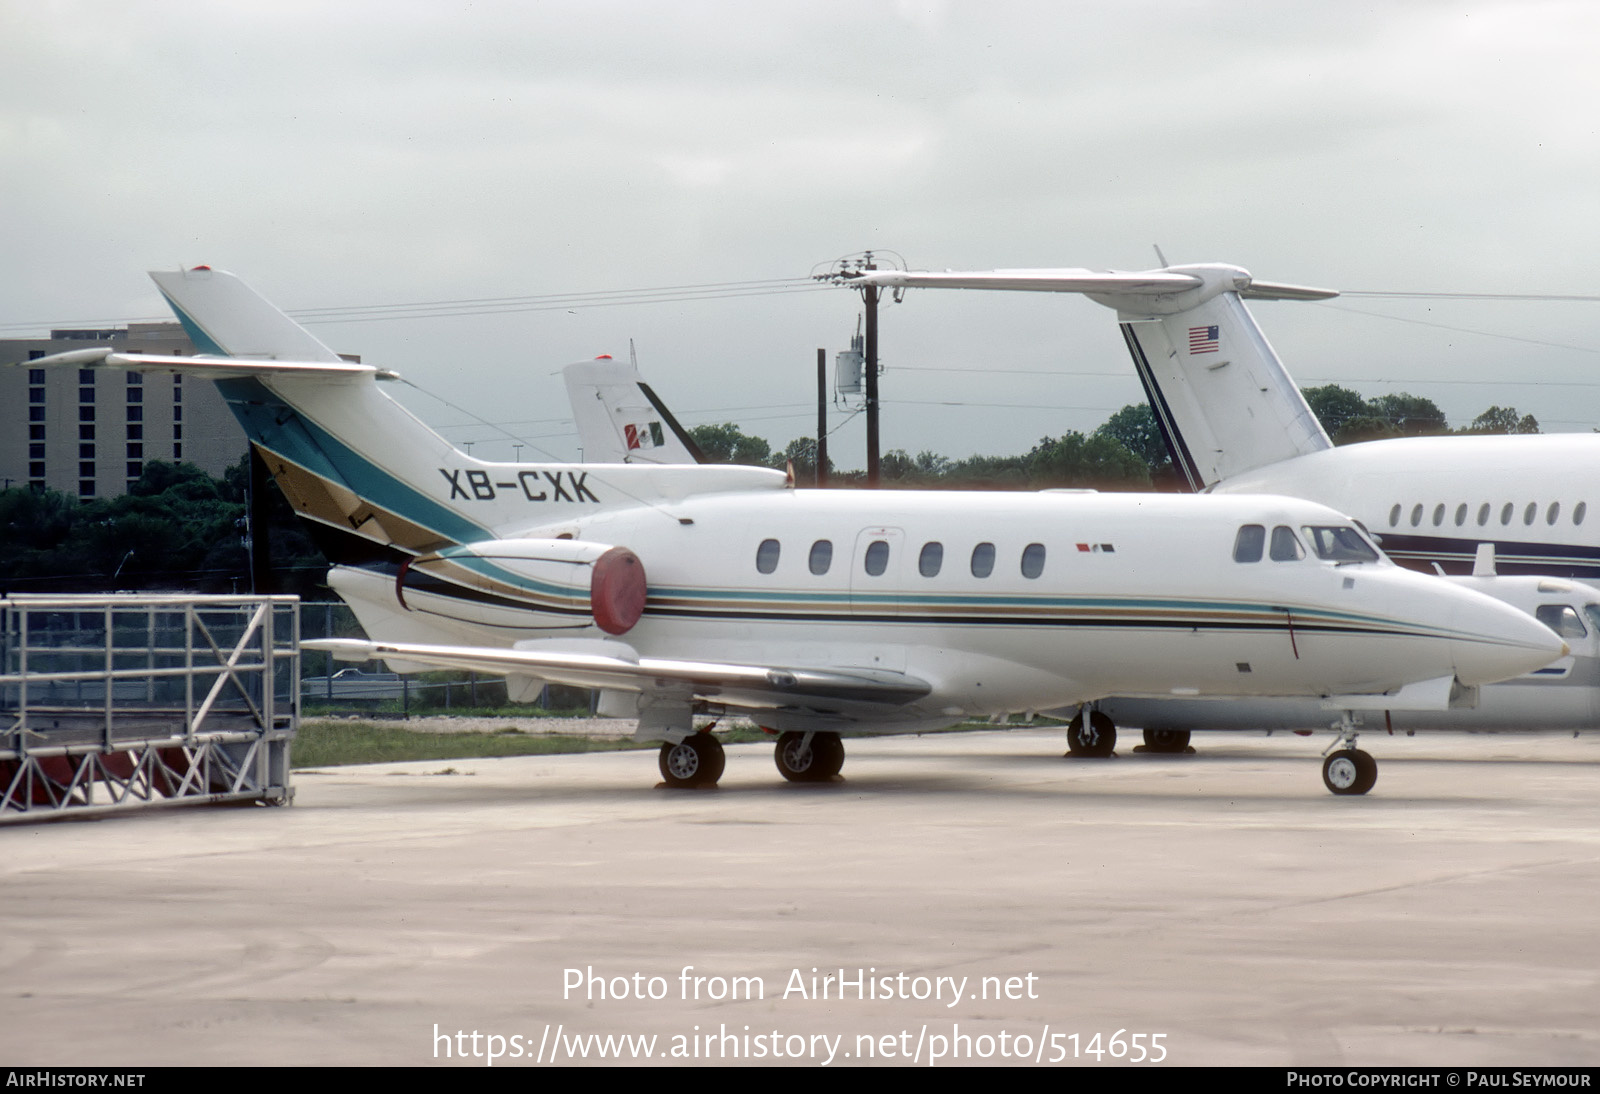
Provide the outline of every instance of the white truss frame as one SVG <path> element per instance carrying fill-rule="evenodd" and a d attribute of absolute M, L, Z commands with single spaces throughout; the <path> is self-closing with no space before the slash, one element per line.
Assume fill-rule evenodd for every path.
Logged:
<path fill-rule="evenodd" d="M 0 709 L 0 821 L 163 805 L 250 800 L 283 805 L 292 800 L 288 758 L 299 712 L 299 622 L 297 597 L 135 596 L 17 596 L 0 599 Z M 35 641 L 35 635 L 52 633 L 46 622 L 65 613 L 102 616 L 104 648 Z M 158 680 L 167 694 L 173 679 L 182 681 L 183 703 L 128 702 L 130 691 L 154 697 Z M 46 702 L 68 687 L 100 698 L 63 705 Z M 100 667 L 59 669 L 61 660 L 82 660 L 97 654 Z M 181 627 L 182 645 L 157 641 Z M 127 641 L 135 633 L 142 613 L 145 643 Z M 144 667 L 118 667 L 143 655 Z"/>

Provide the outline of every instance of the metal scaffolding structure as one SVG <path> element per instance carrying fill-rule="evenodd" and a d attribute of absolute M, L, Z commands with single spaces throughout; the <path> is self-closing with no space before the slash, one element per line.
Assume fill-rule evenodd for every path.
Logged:
<path fill-rule="evenodd" d="M 73 596 L 19 595 L 0 599 L 0 822 L 163 805 L 231 801 L 286 804 L 293 798 L 289 778 L 290 749 L 299 714 L 299 623 L 297 598 L 163 595 Z"/>

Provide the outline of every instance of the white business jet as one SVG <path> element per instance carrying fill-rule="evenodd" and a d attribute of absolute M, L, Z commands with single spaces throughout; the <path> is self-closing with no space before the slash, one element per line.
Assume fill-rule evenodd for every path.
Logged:
<path fill-rule="evenodd" d="M 380 656 L 398 671 L 439 666 L 504 673 L 514 694 L 527 695 L 545 680 L 604 689 L 603 710 L 637 716 L 640 738 L 663 741 L 659 768 L 669 786 L 714 784 L 724 767 L 721 744 L 694 724 L 695 714 L 743 711 L 777 734 L 776 765 L 789 780 L 831 778 L 844 762 L 841 735 L 920 731 L 1007 712 L 1052 708 L 1112 695 L 1307 696 L 1353 706 L 1368 700 L 1445 705 L 1478 685 L 1520 674 L 1564 656 L 1566 645 L 1547 628 L 1497 601 L 1393 566 L 1346 517 L 1317 504 L 1273 497 L 831 491 L 795 491 L 782 473 L 762 468 L 483 462 L 457 450 L 379 389 L 388 372 L 343 360 L 232 276 L 206 268 L 152 275 L 203 356 L 174 357 L 76 350 L 29 364 L 184 373 L 214 379 L 291 504 L 311 525 L 334 567 L 328 578 L 374 640 L 306 643 L 354 660 Z M 1329 756 L 1324 779 L 1335 792 L 1363 793 L 1376 773 L 1371 757 L 1351 747 Z"/>
<path fill-rule="evenodd" d="M 1363 717 L 1391 729 L 1584 729 L 1600 720 L 1600 668 L 1594 588 L 1558 578 L 1600 577 L 1600 522 L 1587 521 L 1589 497 L 1597 482 L 1587 468 L 1600 458 L 1600 437 L 1593 434 L 1403 438 L 1334 447 L 1243 302 L 1247 299 L 1313 300 L 1336 296 L 1334 291 L 1260 282 L 1237 266 L 1199 265 L 1126 273 L 1078 269 L 868 273 L 859 280 L 887 286 L 1075 292 L 1116 310 L 1126 344 L 1175 463 L 1193 489 L 1219 494 L 1276 493 L 1322 502 L 1350 514 L 1379 535 L 1385 551 L 1402 564 L 1460 574 L 1471 564 L 1475 576 L 1456 579 L 1534 614 L 1573 644 L 1571 658 L 1486 690 L 1477 707 L 1429 711 L 1370 709 Z M 1077 751 L 1104 751 L 1117 723 L 1144 726 L 1146 747 L 1163 751 L 1184 748 L 1189 729 L 1320 728 L 1330 724 L 1327 708 L 1303 701 L 1204 703 L 1119 699 L 1095 705 L 1068 740 Z"/>
<path fill-rule="evenodd" d="M 1310 698 L 1216 700 L 1188 698 L 1110 698 L 1074 713 L 1066 731 L 1069 750 L 1075 756 L 1106 757 L 1115 751 L 1119 726 L 1143 727 L 1144 751 L 1162 753 L 1187 752 L 1192 730 L 1288 730 L 1300 732 L 1347 728 L 1412 733 L 1419 729 L 1459 731 L 1580 731 L 1600 725 L 1600 588 L 1567 579 L 1498 574 L 1492 544 L 1480 544 L 1472 575 L 1446 578 L 1507 603 L 1546 624 L 1570 645 L 1569 654 L 1555 663 L 1510 680 L 1482 687 L 1476 704 L 1457 703 L 1444 706 L 1341 709 Z M 692 462 L 691 440 L 633 366 L 607 358 L 567 367 L 564 372 L 584 454 L 609 462 L 641 458 L 628 442 L 648 428 L 677 431 L 679 444 L 650 446 L 642 458 L 666 462 Z M 1352 748 L 1354 738 L 1342 733 L 1332 748 Z M 606 408 L 605 412 L 575 413 L 578 407 Z M 615 424 L 638 422 L 631 433 Z"/>

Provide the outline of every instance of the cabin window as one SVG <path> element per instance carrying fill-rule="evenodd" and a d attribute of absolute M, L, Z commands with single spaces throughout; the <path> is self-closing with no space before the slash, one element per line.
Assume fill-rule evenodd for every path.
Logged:
<path fill-rule="evenodd" d="M 1535 617 L 1562 638 L 1584 638 L 1587 632 L 1577 611 L 1573 606 L 1565 604 L 1547 604 L 1536 607 Z"/>
<path fill-rule="evenodd" d="M 1391 509 L 1389 517 L 1389 523 L 1391 527 L 1397 526 L 1399 522 L 1402 507 L 1399 503 L 1395 503 Z"/>
<path fill-rule="evenodd" d="M 814 542 L 809 552 L 809 568 L 811 573 L 819 576 L 827 573 L 831 565 L 833 549 L 831 541 L 825 539 Z"/>
<path fill-rule="evenodd" d="M 1513 503 L 1507 502 L 1502 508 L 1500 516 L 1500 521 L 1502 525 L 1509 525 L 1514 509 Z"/>
<path fill-rule="evenodd" d="M 1554 525 L 1558 519 L 1560 510 L 1560 506 L 1559 502 L 1552 502 L 1548 508 L 1546 518 L 1548 525 Z"/>
<path fill-rule="evenodd" d="M 928 542 L 923 546 L 919 555 L 919 572 L 922 576 L 930 578 L 937 576 L 942 568 L 943 546 L 938 542 Z"/>
<path fill-rule="evenodd" d="M 1477 524 L 1482 527 L 1487 523 L 1491 509 L 1490 503 L 1485 502 L 1480 506 L 1477 517 Z"/>
<path fill-rule="evenodd" d="M 1581 524 L 1586 513 L 1586 502 L 1580 502 L 1575 506 L 1572 519 L 1575 526 Z"/>
<path fill-rule="evenodd" d="M 770 574 L 774 572 L 778 564 L 780 553 L 780 545 L 778 540 L 769 538 L 762 541 L 758 547 L 756 558 L 756 569 L 763 574 Z"/>
<path fill-rule="evenodd" d="M 1303 559 L 1305 555 L 1305 550 L 1298 539 L 1289 527 L 1280 525 L 1273 529 L 1270 547 L 1270 556 L 1273 561 L 1289 561 Z"/>
<path fill-rule="evenodd" d="M 991 542 L 983 542 L 974 547 L 971 557 L 971 572 L 974 577 L 987 578 L 993 571 L 995 555 L 995 545 Z"/>
<path fill-rule="evenodd" d="M 876 540 L 869 545 L 865 554 L 864 563 L 865 572 L 870 576 L 880 576 L 885 573 L 888 565 L 890 550 L 888 541 Z"/>
<path fill-rule="evenodd" d="M 1037 579 L 1042 573 L 1046 558 L 1046 549 L 1044 545 L 1039 543 L 1031 543 L 1024 548 L 1021 560 L 1021 572 L 1024 577 L 1030 579 Z"/>
<path fill-rule="evenodd" d="M 1240 563 L 1253 563 L 1261 560 L 1265 542 L 1265 529 L 1263 525 L 1252 524 L 1241 527 L 1237 534 L 1233 554 L 1234 561 Z"/>
<path fill-rule="evenodd" d="M 1454 522 L 1457 527 L 1464 525 L 1468 509 L 1467 503 L 1462 503 L 1457 506 L 1454 518 Z"/>
<path fill-rule="evenodd" d="M 1529 502 L 1524 513 L 1524 521 L 1525 525 L 1532 525 L 1536 516 L 1538 506 L 1536 502 Z"/>
<path fill-rule="evenodd" d="M 1410 516 L 1410 523 L 1414 528 L 1420 524 L 1423 511 L 1423 505 L 1419 503 L 1413 507 Z"/>
<path fill-rule="evenodd" d="M 1600 604 L 1591 603 L 1584 606 L 1584 614 L 1588 619 L 1591 626 L 1600 629 Z"/>
<path fill-rule="evenodd" d="M 1437 527 L 1442 524 L 1445 511 L 1445 507 L 1443 503 L 1439 503 L 1435 508 L 1433 513 L 1432 520 L 1433 525 Z"/>

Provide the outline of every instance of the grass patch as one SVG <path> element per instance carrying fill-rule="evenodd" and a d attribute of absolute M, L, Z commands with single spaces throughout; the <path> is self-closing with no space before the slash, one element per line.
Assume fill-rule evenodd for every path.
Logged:
<path fill-rule="evenodd" d="M 395 724 L 378 722 L 309 720 L 301 722 L 292 750 L 293 769 L 359 764 L 656 749 L 659 742 L 642 744 L 631 738 L 608 738 L 536 733 L 510 725 L 490 732 L 439 733 L 414 731 Z M 775 740 L 757 727 L 741 724 L 715 734 L 726 745 Z M 1047 725 L 968 723 L 922 734 L 1017 728 L 1043 728 Z"/>
<path fill-rule="evenodd" d="M 309 721 L 301 723 L 291 751 L 294 769 L 355 764 L 610 751 L 656 747 L 638 744 L 631 738 L 600 738 L 535 734 L 514 731 L 447 733 L 419 732 L 394 726 L 362 722 Z"/>

